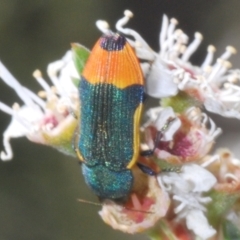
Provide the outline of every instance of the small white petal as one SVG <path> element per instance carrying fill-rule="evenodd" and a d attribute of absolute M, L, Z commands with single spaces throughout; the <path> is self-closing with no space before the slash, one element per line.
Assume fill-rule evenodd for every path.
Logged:
<path fill-rule="evenodd" d="M 28 129 L 18 121 L 17 120 L 13 118 L 5 131 L 3 135 L 3 143 L 5 151 L 3 152 L 2 150 L 0 157 L 3 161 L 10 160 L 11 160 L 13 156 L 12 149 L 10 143 L 10 139 L 13 138 L 17 138 L 25 136 L 28 133 L 29 129 Z"/>
<path fill-rule="evenodd" d="M 12 119 L 6 130 L 4 131 L 3 136 L 3 142 L 5 150 L 5 152 L 1 152 L 1 159 L 4 160 L 10 160 L 13 156 L 11 147 L 10 143 L 10 139 L 13 138 L 17 138 L 22 137 L 27 135 L 33 126 L 33 123 L 38 120 L 40 120 L 43 115 L 38 106 L 37 104 L 35 108 L 24 106 L 23 106 L 19 109 L 16 111 L 11 112 L 12 118 Z"/>
<path fill-rule="evenodd" d="M 178 87 L 176 83 L 174 83 L 171 71 L 170 71 L 158 61 L 156 60 L 153 64 L 150 69 L 150 71 L 147 75 L 146 84 L 145 82 L 146 93 L 152 97 L 157 98 L 167 97 L 176 95 L 178 91 Z"/>
<path fill-rule="evenodd" d="M 0 78 L 16 92 L 17 94 L 27 106 L 33 106 L 35 105 L 30 97 L 27 95 L 22 86 L 17 80 L 9 71 L 2 63 L 0 60 Z"/>
<path fill-rule="evenodd" d="M 61 69 L 61 71 L 59 77 L 59 82 L 63 89 L 68 93 L 77 92 L 77 88 L 76 87 L 73 83 L 72 79 L 80 79 L 80 77 L 75 67 L 73 62 L 72 61 L 68 63 Z"/>
<path fill-rule="evenodd" d="M 145 62 L 140 64 L 141 66 L 142 71 L 144 76 L 146 77 L 151 67 L 150 63 Z"/>
<path fill-rule="evenodd" d="M 216 234 L 216 230 L 211 226 L 209 224 L 206 217 L 205 216 L 200 210 L 190 210 L 187 216 L 186 217 L 186 222 L 188 229 L 192 230 L 196 235 L 200 237 L 204 240 L 206 240 L 215 235 Z"/>
<path fill-rule="evenodd" d="M 206 109 L 210 112 L 213 112 L 225 117 L 231 118 L 235 118 L 240 119 L 240 110 L 232 108 L 227 109 L 225 105 L 224 107 L 223 101 L 222 103 L 219 99 L 216 99 L 212 96 L 207 96 L 204 102 L 204 105 Z"/>
<path fill-rule="evenodd" d="M 192 182 L 194 186 L 192 190 L 194 192 L 204 192 L 208 191 L 215 185 L 217 181 L 213 174 L 212 174 L 208 171 L 202 167 L 198 165 L 194 164 L 187 164 L 182 167 L 181 172 L 180 174 L 182 178 L 189 182 Z"/>
<path fill-rule="evenodd" d="M 136 47 L 136 43 L 132 43 L 134 44 L 130 44 L 135 48 L 135 52 L 138 58 L 141 59 L 142 59 L 149 62 L 148 64 L 152 64 L 150 63 L 154 61 L 156 57 L 156 53 L 153 51 L 149 49 L 147 49 L 140 47 Z"/>

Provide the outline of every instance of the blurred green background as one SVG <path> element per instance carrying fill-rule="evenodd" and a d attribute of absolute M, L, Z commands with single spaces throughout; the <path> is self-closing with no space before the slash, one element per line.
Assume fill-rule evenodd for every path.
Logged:
<path fill-rule="evenodd" d="M 62 57 L 69 48 L 71 42 L 80 42 L 90 49 L 101 34 L 95 27 L 96 19 L 106 19 L 114 29 L 115 22 L 121 17 L 125 8 L 133 11 L 135 16 L 128 25 L 138 31 L 155 50 L 159 49 L 158 42 L 159 30 L 163 13 L 178 19 L 182 29 L 192 38 L 195 31 L 201 31 L 204 36 L 204 42 L 201 46 L 199 52 L 191 59 L 195 63 L 201 63 L 205 55 L 207 45 L 214 43 L 219 48 L 218 57 L 223 52 L 227 44 L 232 44 L 240 49 L 239 23 L 240 17 L 240 0 L 234 0 L 228 1 L 222 0 L 109 0 L 0 0 L 0 58 L 21 83 L 37 92 L 40 88 L 33 78 L 32 73 L 36 68 L 41 69 L 44 75 L 47 64 Z M 113 230 L 102 222 L 98 215 L 98 207 L 78 203 L 76 198 L 81 198 L 96 201 L 96 198 L 86 186 L 76 160 L 47 147 L 34 144 L 24 138 L 11 141 L 14 151 L 14 159 L 9 162 L 0 162 L 0 240 L 40 240 L 115 239 L 148 239 L 143 235 L 130 236 Z M 0 82 L 0 100 L 9 105 L 19 100 L 12 90 Z M 232 137 L 239 123 L 233 120 L 228 124 L 218 117 L 214 116 Z M 0 133 L 2 133 L 8 124 L 10 117 L 0 112 Z M 240 66 L 239 57 L 233 57 L 234 66 Z M 221 137 L 220 142 L 226 140 Z"/>

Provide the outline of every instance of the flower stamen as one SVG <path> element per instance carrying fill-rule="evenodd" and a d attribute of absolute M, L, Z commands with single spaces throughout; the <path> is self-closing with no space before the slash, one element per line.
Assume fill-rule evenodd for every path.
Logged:
<path fill-rule="evenodd" d="M 33 76 L 44 90 L 46 93 L 50 93 L 51 92 L 51 88 L 50 87 L 47 83 L 42 77 L 42 75 L 41 71 L 37 69 L 37 71 L 36 69 L 33 73 Z"/>
<path fill-rule="evenodd" d="M 216 49 L 213 45 L 209 45 L 207 49 L 207 56 L 206 56 L 204 61 L 201 66 L 201 69 L 205 69 L 206 67 L 211 65 L 212 62 L 214 57 L 214 53 L 216 50 Z"/>
<path fill-rule="evenodd" d="M 110 32 L 109 25 L 106 21 L 102 20 L 98 20 L 97 22 L 96 20 L 96 25 L 97 27 L 101 32 L 106 34 Z"/>
<path fill-rule="evenodd" d="M 228 46 L 227 45 L 226 50 L 222 55 L 220 58 L 225 60 L 229 59 L 232 55 L 237 53 L 237 50 L 232 46 Z"/>
<path fill-rule="evenodd" d="M 195 34 L 195 38 L 191 44 L 186 48 L 186 50 L 183 55 L 181 59 L 182 59 L 182 60 L 187 62 L 191 56 L 197 49 L 201 43 L 203 39 L 203 37 L 201 33 L 197 32 Z"/>

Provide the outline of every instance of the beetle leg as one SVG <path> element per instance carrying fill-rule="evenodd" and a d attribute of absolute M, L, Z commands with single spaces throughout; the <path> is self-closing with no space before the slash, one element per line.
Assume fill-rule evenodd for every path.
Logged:
<path fill-rule="evenodd" d="M 137 163 L 138 167 L 142 170 L 142 172 L 147 174 L 151 176 L 155 176 L 158 174 L 150 168 L 145 165 L 141 164 L 142 163 Z"/>
<path fill-rule="evenodd" d="M 154 141 L 154 145 L 153 149 L 149 150 L 142 151 L 140 154 L 140 155 L 145 157 L 150 156 L 151 156 L 155 153 L 154 152 L 159 144 L 160 142 L 163 137 L 164 133 L 168 128 L 170 125 L 175 119 L 176 118 L 169 118 L 164 126 L 159 130 L 158 130 Z"/>
<path fill-rule="evenodd" d="M 163 130 L 162 132 L 161 130 L 157 132 L 154 142 L 154 146 L 153 149 L 141 151 L 140 155 L 145 157 L 150 156 L 152 156 L 153 155 L 155 150 L 159 144 L 159 143 L 163 136 Z"/>

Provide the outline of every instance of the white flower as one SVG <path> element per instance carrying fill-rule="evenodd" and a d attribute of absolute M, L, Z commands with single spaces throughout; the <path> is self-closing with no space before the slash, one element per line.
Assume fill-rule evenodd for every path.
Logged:
<path fill-rule="evenodd" d="M 209 117 L 198 108 L 194 107 L 189 108 L 188 110 L 181 114 L 177 114 L 173 112 L 172 108 L 168 107 L 166 108 L 158 107 L 149 109 L 146 114 L 149 119 L 142 126 L 141 130 L 144 131 L 146 144 L 142 145 L 142 149 L 147 150 L 156 148 L 154 152 L 157 157 L 171 163 L 175 162 L 177 164 L 195 161 L 200 159 L 208 154 L 214 144 L 216 139 L 222 131 L 216 125 Z M 159 139 L 159 133 L 163 136 Z M 156 140 L 158 138 L 158 142 L 156 147 Z"/>
<path fill-rule="evenodd" d="M 162 136 L 161 140 L 164 141 L 169 141 L 173 140 L 173 137 L 176 132 L 180 127 L 181 126 L 181 122 L 174 112 L 172 108 L 170 107 L 165 108 L 159 107 L 155 107 L 157 108 L 150 108 L 146 113 L 147 118 L 148 116 L 148 119 L 143 125 L 140 130 L 144 131 L 147 127 L 152 126 L 156 128 L 156 130 L 162 132 Z"/>
<path fill-rule="evenodd" d="M 212 172 L 214 172 L 216 177 L 218 178 L 218 182 L 215 186 L 215 189 L 219 191 L 235 193 L 240 191 L 240 160 L 236 158 L 235 157 L 233 153 L 228 149 L 222 148 L 219 149 L 217 149 L 216 153 L 213 155 L 206 156 L 202 161 L 202 166 L 207 168 Z"/>
<path fill-rule="evenodd" d="M 137 159 L 133 158 L 131 163 L 137 164 L 131 168 L 134 178 L 133 188 L 128 197 L 122 202 L 103 199 L 103 208 L 100 214 L 104 221 L 115 229 L 130 233 L 137 233 L 153 227 L 158 227 L 156 223 L 162 218 L 167 223 L 168 227 L 177 233 L 177 225 L 185 231 L 190 230 L 186 237 L 195 234 L 198 239 L 209 239 L 218 233 L 209 223 L 205 214 L 207 210 L 206 205 L 210 203 L 215 196 L 211 198 L 207 195 L 213 188 L 215 192 L 225 191 L 225 197 L 229 198 L 229 194 L 239 192 L 240 186 L 240 161 L 234 157 L 228 150 L 222 150 L 212 156 L 207 155 L 215 142 L 216 137 L 221 133 L 221 129 L 204 113 L 200 109 L 203 105 L 208 110 L 226 117 L 234 117 L 240 119 L 240 70 L 228 70 L 232 67 L 228 60 L 237 51 L 229 45 L 224 53 L 213 63 L 215 47 L 209 45 L 207 56 L 200 67 L 192 65 L 189 61 L 190 57 L 197 49 L 203 38 L 200 33 L 195 33 L 194 40 L 189 44 L 187 35 L 181 30 L 176 28 L 178 23 L 176 19 L 169 19 L 164 15 L 159 39 L 160 51 L 156 53 L 136 31 L 124 27 L 133 15 L 130 11 L 126 10 L 123 17 L 116 24 L 116 30 L 130 37 L 129 42 L 134 48 L 137 56 L 141 61 L 142 70 L 146 81 L 145 86 L 145 92 L 155 98 L 166 98 L 160 101 L 161 107 L 150 108 L 146 113 L 148 119 L 141 127 L 141 140 L 146 142 L 141 146 L 143 151 L 151 149 L 152 156 L 141 154 Z M 10 124 L 3 134 L 3 144 L 5 149 L 0 154 L 2 160 L 12 159 L 13 153 L 10 143 L 11 138 L 25 137 L 34 142 L 51 146 L 65 153 L 76 156 L 72 145 L 75 141 L 79 130 L 78 122 L 79 114 L 79 97 L 76 85 L 88 55 L 84 54 L 83 59 L 77 55 L 79 45 L 73 44 L 74 54 L 70 51 L 61 59 L 48 65 L 47 71 L 51 84 L 44 80 L 40 71 L 36 70 L 33 75 L 42 88 L 38 95 L 20 84 L 0 61 L 0 78 L 15 91 L 23 104 L 14 103 L 12 108 L 0 101 L 0 110 L 10 115 L 12 119 Z M 235 204 L 231 210 L 226 202 L 224 217 L 239 227 L 239 212 Z M 105 21 L 97 21 L 98 28 L 104 33 L 109 33 L 109 27 Z M 150 171 L 154 176 L 149 176 L 143 172 L 144 168 Z M 166 171 L 159 173 L 166 163 Z M 200 165 L 190 163 L 198 161 Z"/>
<path fill-rule="evenodd" d="M 132 234 L 142 232 L 148 229 L 153 227 L 158 222 L 160 218 L 163 218 L 166 214 L 170 205 L 170 199 L 168 193 L 160 188 L 156 178 L 148 176 L 142 183 L 141 178 L 142 172 L 139 173 L 141 174 L 137 176 L 136 181 L 140 179 L 140 183 L 141 189 L 147 183 L 147 189 L 132 193 L 127 201 L 121 204 L 115 202 L 110 200 L 105 200 L 103 203 L 103 208 L 99 213 L 104 222 L 110 225 L 115 229 L 121 230 L 121 231 Z M 130 209 L 126 206 L 131 206 Z M 145 213 L 148 211 L 150 213 Z M 143 177 L 146 178 L 146 176 Z"/>
<path fill-rule="evenodd" d="M 202 102 L 208 111 L 214 112 L 226 117 L 234 117 L 240 119 L 240 87 L 236 84 L 240 79 L 240 70 L 228 70 L 232 67 L 228 59 L 237 52 L 233 47 L 228 46 L 223 54 L 213 63 L 215 47 L 211 45 L 207 48 L 208 54 L 200 67 L 194 66 L 189 62 L 191 55 L 196 51 L 202 40 L 203 36 L 199 33 L 195 33 L 194 40 L 188 45 L 188 36 L 180 29 L 175 29 L 178 23 L 176 19 L 169 20 L 165 14 L 163 17 L 162 26 L 159 37 L 160 51 L 158 52 L 153 51 L 143 38 L 136 31 L 123 27 L 130 19 L 133 15 L 128 9 L 124 13 L 124 17 L 117 22 L 116 27 L 117 30 L 133 38 L 135 40 L 128 39 L 131 45 L 135 48 L 138 58 L 144 61 L 141 65 L 146 81 L 146 93 L 155 98 L 169 97 L 177 94 L 179 90 L 193 93 L 193 96 Z M 97 26 L 103 32 L 109 31 L 107 22 L 98 21 Z"/>
<path fill-rule="evenodd" d="M 175 206 L 174 211 L 177 216 L 176 220 L 179 220 L 185 218 L 186 220 L 187 227 L 193 231 L 197 235 L 204 239 L 206 239 L 212 236 L 216 233 L 216 230 L 211 227 L 208 223 L 207 219 L 204 214 L 206 210 L 205 205 L 211 201 L 211 197 L 204 197 L 203 194 L 213 188 L 217 180 L 210 172 L 198 165 L 194 164 L 185 164 L 182 168 L 180 173 L 170 172 L 172 173 L 162 173 L 158 176 L 158 180 L 161 186 L 166 189 L 169 193 L 173 195 L 174 205 Z"/>
<path fill-rule="evenodd" d="M 73 78 L 80 78 L 74 67 L 71 51 L 68 51 L 62 59 L 48 65 L 48 74 L 53 86 L 51 86 L 43 79 L 40 71 L 36 70 L 33 75 L 41 86 L 43 90 L 38 93 L 38 96 L 30 90 L 20 84 L 0 61 L 0 78 L 15 91 L 24 104 L 20 106 L 16 103 L 11 108 L 0 101 L 0 110 L 1 110 L 12 116 L 11 122 L 3 134 L 3 142 L 5 150 L 1 152 L 1 160 L 10 160 L 13 156 L 12 149 L 10 143 L 10 139 L 24 136 L 28 137 L 31 141 L 56 147 L 61 151 L 72 154 L 70 149 L 65 148 L 67 144 L 63 143 L 63 138 L 69 138 L 71 137 L 69 133 L 63 134 L 62 139 L 55 138 L 67 128 L 71 133 L 76 127 L 76 120 L 71 112 L 75 112 L 78 104 L 77 98 L 78 98 L 77 88 L 73 84 Z M 46 100 L 41 99 L 46 97 Z"/>

